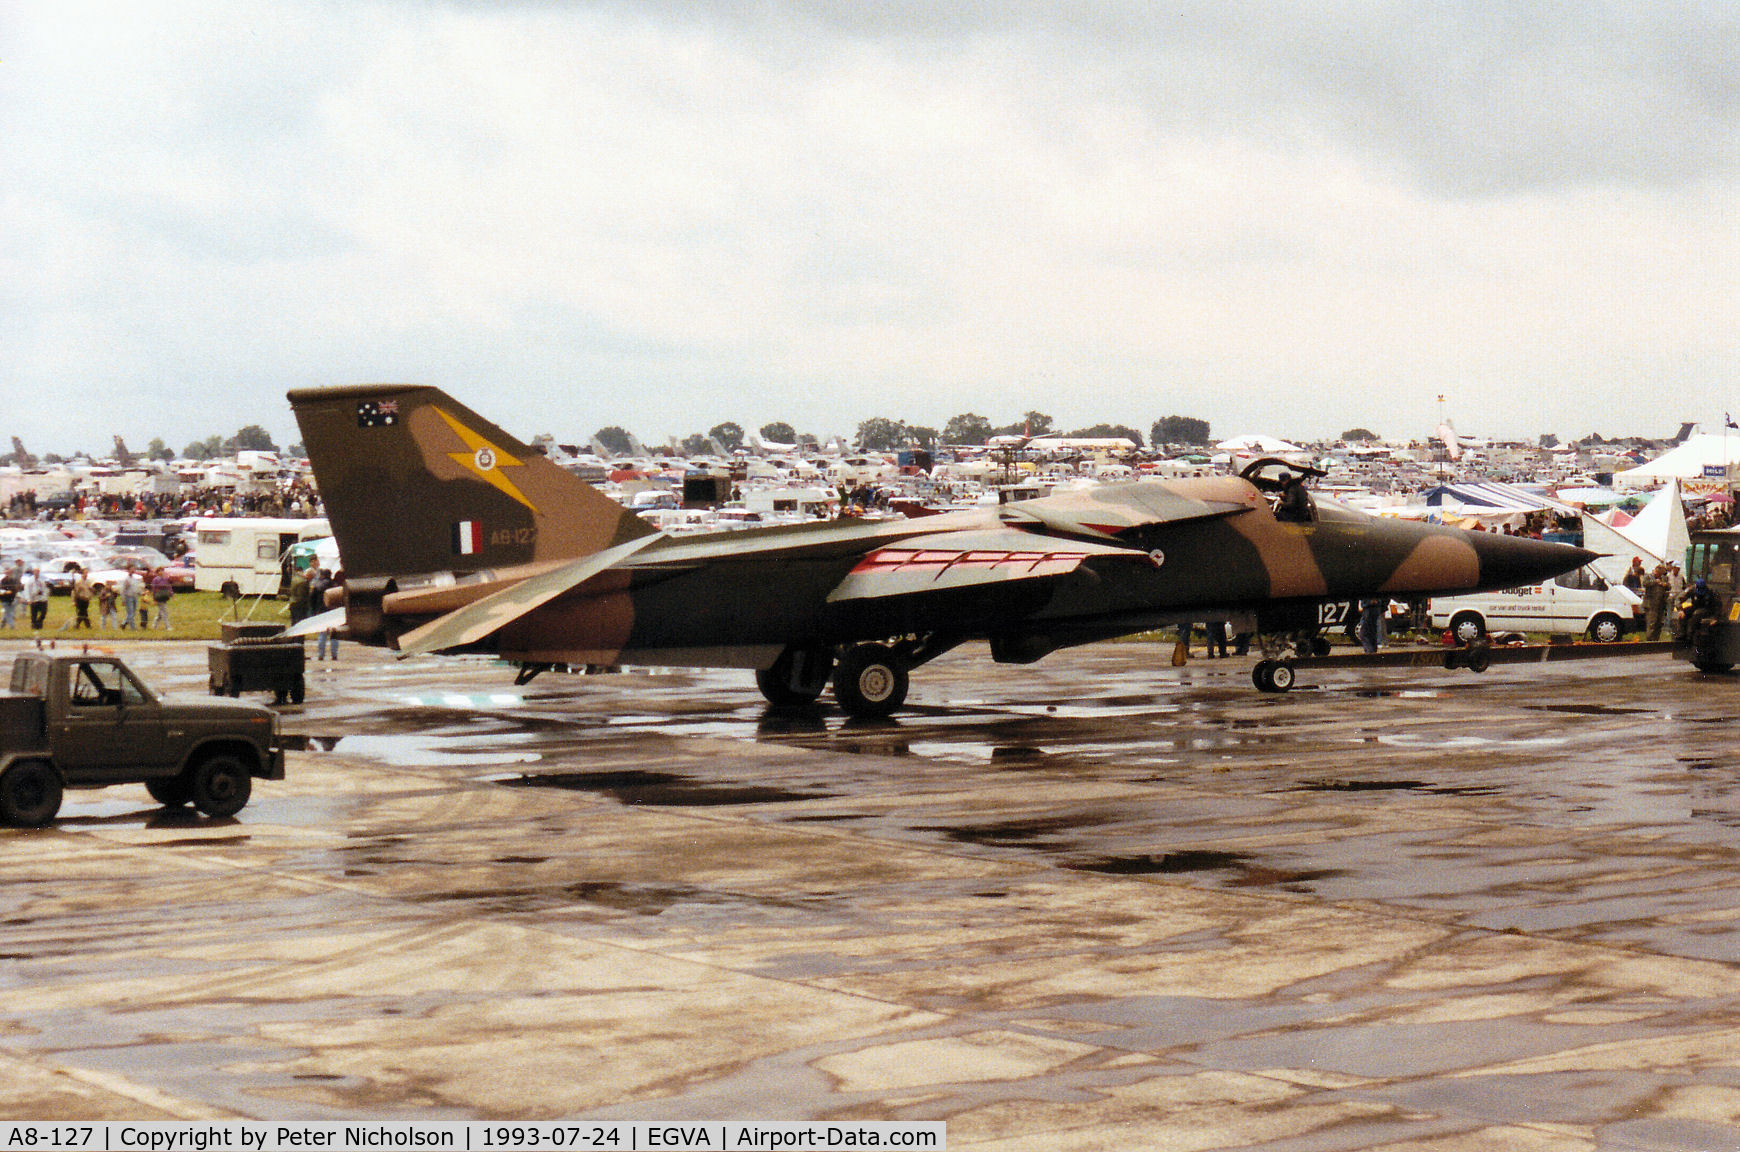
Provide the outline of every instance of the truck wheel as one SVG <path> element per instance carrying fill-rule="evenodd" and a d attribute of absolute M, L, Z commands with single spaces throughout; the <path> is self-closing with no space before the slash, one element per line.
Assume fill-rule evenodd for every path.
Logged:
<path fill-rule="evenodd" d="M 1475 612 L 1462 612 L 1453 617 L 1450 623 L 1450 629 L 1454 638 L 1457 642 L 1465 645 L 1473 643 L 1486 635 L 1486 627 L 1483 618 Z"/>
<path fill-rule="evenodd" d="M 179 776 L 147 780 L 144 785 L 151 797 L 163 806 L 173 808 L 187 804 L 191 798 L 191 787 L 185 777 Z"/>
<path fill-rule="evenodd" d="M 195 766 L 192 773 L 190 798 L 197 809 L 208 816 L 225 817 L 233 815 L 247 804 L 251 791 L 251 775 L 246 765 L 234 755 L 219 754 L 208 757 Z"/>
<path fill-rule="evenodd" d="M 1602 643 L 1611 643 L 1620 640 L 1623 634 L 1623 628 L 1618 618 L 1609 614 L 1601 614 L 1592 621 L 1588 630 L 1591 640 Z"/>
<path fill-rule="evenodd" d="M 902 705 L 908 691 L 909 679 L 904 661 L 887 646 L 878 644 L 859 644 L 849 649 L 842 655 L 834 672 L 833 687 L 837 702 L 849 715 L 860 718 L 886 718 Z"/>
<path fill-rule="evenodd" d="M 63 794 L 63 783 L 60 773 L 50 762 L 38 760 L 18 761 L 0 775 L 0 823 L 39 828 L 54 819 L 61 805 Z"/>

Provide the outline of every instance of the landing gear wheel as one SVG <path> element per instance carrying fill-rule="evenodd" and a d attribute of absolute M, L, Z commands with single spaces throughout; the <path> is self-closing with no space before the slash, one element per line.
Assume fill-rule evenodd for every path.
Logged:
<path fill-rule="evenodd" d="M 1268 693 L 1283 693 L 1289 691 L 1295 684 L 1295 669 L 1290 661 L 1265 659 L 1260 661 L 1253 667 L 1252 676 L 1254 685 L 1261 691 Z"/>
<path fill-rule="evenodd" d="M 187 804 L 191 798 L 191 788 L 185 777 L 179 776 L 149 780 L 145 782 L 145 787 L 152 798 L 165 807 L 174 808 Z"/>
<path fill-rule="evenodd" d="M 1699 660 L 1693 660 L 1693 667 L 1701 673 L 1712 674 L 1722 674 L 1731 671 L 1733 665 L 1728 663 L 1715 661 Z"/>
<path fill-rule="evenodd" d="M 304 702 L 306 685 L 304 676 L 298 675 L 292 683 L 289 692 L 289 699 L 292 704 L 300 705 Z"/>
<path fill-rule="evenodd" d="M 841 657 L 833 675 L 833 688 L 837 703 L 850 715 L 860 718 L 886 718 L 903 704 L 909 687 L 909 677 L 905 662 L 893 649 L 881 644 L 861 644 L 847 650 Z"/>
<path fill-rule="evenodd" d="M 801 706 L 813 703 L 827 687 L 833 667 L 832 650 L 825 648 L 787 648 L 769 668 L 756 671 L 756 683 L 765 699 L 774 706 Z"/>
<path fill-rule="evenodd" d="M 63 794 L 63 782 L 59 772 L 50 762 L 38 760 L 18 761 L 0 775 L 0 823 L 18 826 L 41 827 L 53 820 L 61 805 Z"/>
<path fill-rule="evenodd" d="M 251 775 L 246 765 L 234 755 L 221 754 L 207 757 L 193 769 L 190 798 L 197 809 L 208 816 L 217 817 L 232 816 L 247 804 L 251 791 Z"/>
<path fill-rule="evenodd" d="M 1490 649 L 1485 643 L 1471 645 L 1466 653 L 1465 662 L 1468 669 L 1476 673 L 1483 673 L 1490 667 L 1491 657 Z"/>

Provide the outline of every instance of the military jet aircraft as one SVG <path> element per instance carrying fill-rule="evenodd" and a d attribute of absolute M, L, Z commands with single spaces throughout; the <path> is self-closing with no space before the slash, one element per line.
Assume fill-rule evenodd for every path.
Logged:
<path fill-rule="evenodd" d="M 831 682 L 839 706 L 855 716 L 886 716 L 903 704 L 912 670 L 968 640 L 985 640 L 999 662 L 1029 663 L 1061 648 L 1167 626 L 1218 619 L 1259 635 L 1266 651 L 1253 676 L 1259 688 L 1284 692 L 1294 680 L 1278 638 L 1312 630 L 1359 598 L 1427 596 L 1530 584 L 1579 567 L 1594 554 L 1566 545 L 1382 519 L 1289 492 L 1279 519 L 1265 489 L 1284 486 L 1260 475 L 1135 482 L 920 518 L 882 521 L 837 520 L 697 536 L 667 536 L 437 389 L 405 384 L 294 390 L 289 395 L 339 549 L 345 579 L 332 612 L 303 623 L 305 631 L 341 624 L 353 639 L 412 653 L 488 652 L 519 664 L 521 682 L 550 667 L 581 665 L 715 666 L 753 669 L 762 694 L 775 705 L 813 703 Z"/>

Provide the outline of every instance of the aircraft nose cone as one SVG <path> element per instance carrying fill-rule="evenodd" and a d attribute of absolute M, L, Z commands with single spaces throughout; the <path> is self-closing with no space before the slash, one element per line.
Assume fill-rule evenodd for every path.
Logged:
<path fill-rule="evenodd" d="M 1475 533 L 1469 534 L 1479 562 L 1479 590 L 1492 590 L 1540 583 L 1565 572 L 1572 571 L 1596 558 L 1601 554 L 1570 545 L 1491 533 Z"/>

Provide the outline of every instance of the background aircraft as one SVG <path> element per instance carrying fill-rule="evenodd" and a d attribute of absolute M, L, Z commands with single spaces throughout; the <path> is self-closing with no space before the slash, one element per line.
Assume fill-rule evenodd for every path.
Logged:
<path fill-rule="evenodd" d="M 1060 648 L 1166 626 L 1219 619 L 1268 639 L 1317 627 L 1323 607 L 1371 596 L 1426 596 L 1529 584 L 1578 567 L 1593 555 L 1571 546 L 1376 518 L 1327 502 L 1282 521 L 1257 483 L 1237 477 L 1135 482 L 909 520 L 841 520 L 703 536 L 668 537 L 435 388 L 375 385 L 289 393 L 341 555 L 344 626 L 356 640 L 414 652 L 489 652 L 520 664 L 522 680 L 557 664 L 750 667 L 766 699 L 779 705 L 814 701 L 832 679 L 837 702 L 855 716 L 885 716 L 904 702 L 910 670 L 968 640 L 985 640 L 1000 662 L 1028 663 Z M 1266 657 L 1254 672 L 1259 688 L 1282 691 L 1293 683 L 1290 663 Z"/>

